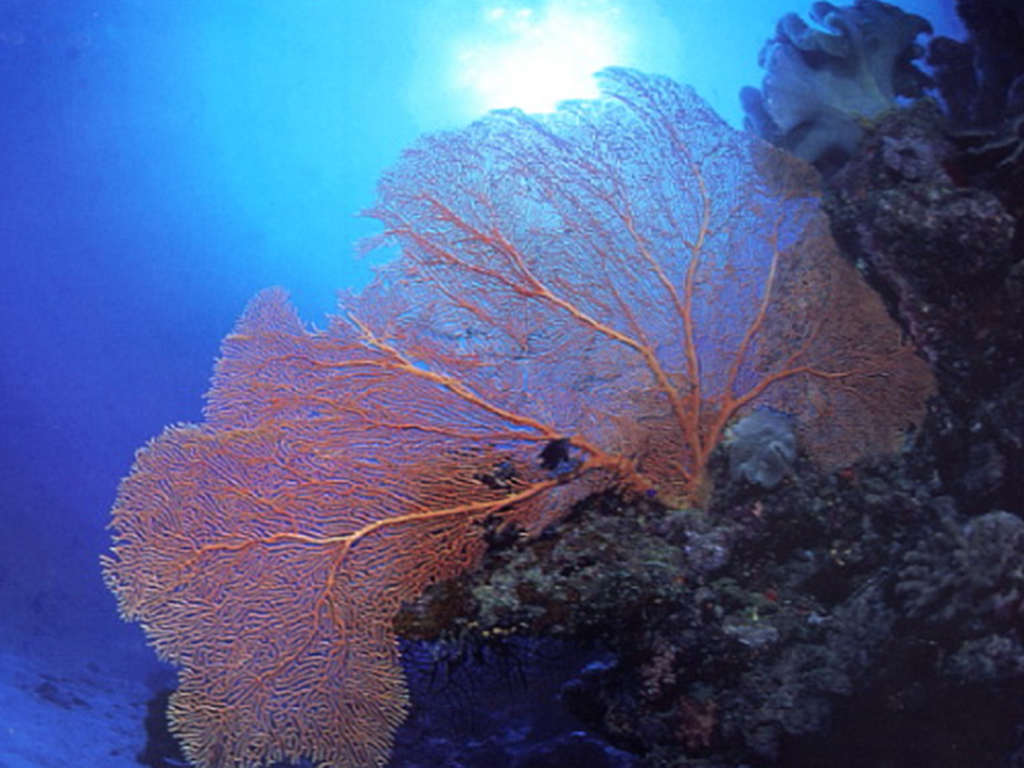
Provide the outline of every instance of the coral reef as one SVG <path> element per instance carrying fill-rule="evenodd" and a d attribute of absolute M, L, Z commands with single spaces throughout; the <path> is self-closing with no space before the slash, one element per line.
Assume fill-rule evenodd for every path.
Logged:
<path fill-rule="evenodd" d="M 847 466 L 824 466 L 791 423 L 758 410 L 733 424 L 724 444 L 701 453 L 714 492 L 701 508 L 675 504 L 636 483 L 578 495 L 571 511 L 541 518 L 532 538 L 522 537 L 501 496 L 524 481 L 517 464 L 506 459 L 483 465 L 460 453 L 466 487 L 481 487 L 496 506 L 471 522 L 475 542 L 487 542 L 481 569 L 439 581 L 403 605 L 380 637 L 401 637 L 407 662 L 422 651 L 422 674 L 412 675 L 413 717 L 396 739 L 403 765 L 512 765 L 522 768 L 573 764 L 652 768 L 716 768 L 827 765 L 837 768 L 998 768 L 1024 766 L 1024 282 L 1020 76 L 1019 15 L 1006 0 L 961 0 L 972 38 L 964 44 L 936 39 L 930 48 L 942 104 L 923 101 L 893 111 L 903 96 L 919 96 L 926 82 L 913 65 L 923 21 L 873 0 L 862 0 L 849 9 L 818 2 L 811 11 L 820 31 L 788 15 L 762 57 L 770 72 L 762 91 L 746 93 L 751 120 L 765 135 L 828 169 L 827 205 L 831 226 L 846 256 L 876 288 L 893 318 L 926 358 L 939 384 L 927 418 L 900 455 L 865 457 Z M 546 705 L 494 709 L 481 736 L 441 735 L 432 680 L 448 669 L 495 655 L 519 660 L 550 640 L 579 654 L 563 663 L 559 691 L 541 684 L 531 692 Z M 491 330 L 446 322 L 461 309 L 485 309 L 488 298 L 451 288 L 461 305 L 436 304 L 426 343 L 487 351 Z M 582 465 L 581 448 L 553 429 L 534 445 L 532 470 L 562 487 Z M 590 733 L 555 734 L 537 726 L 557 698 Z M 508 244 L 462 217 L 460 235 L 492 255 Z M 443 270 L 451 248 L 420 237 L 420 270 Z M 388 224 L 403 237 L 417 238 L 398 215 Z M 422 301 L 393 316 L 421 320 Z M 469 374 L 485 384 L 492 367 L 478 364 Z M 440 528 L 428 527 L 417 540 L 430 547 Z M 387 328 L 390 338 L 412 332 L 397 321 Z M 435 205 L 438 222 L 452 222 L 452 210 Z M 405 202 L 415 207 L 433 199 L 418 193 Z M 557 190 L 553 176 L 532 191 Z"/>
<path fill-rule="evenodd" d="M 932 69 L 952 132 L 951 139 L 960 151 L 955 158 L 954 171 L 958 181 L 989 190 L 998 195 L 1004 206 L 1018 218 L 1024 213 L 1024 11 L 1016 0 L 959 0 L 958 9 L 970 35 L 965 42 L 938 37 L 929 44 L 927 60 Z"/>
<path fill-rule="evenodd" d="M 935 77 L 955 124 L 961 127 L 972 125 L 984 128 L 993 128 L 1010 116 L 1024 112 L 1024 11 L 1018 0 L 958 0 L 957 10 L 969 34 L 967 42 L 938 37 L 930 43 L 927 60 L 935 73 Z"/>
<path fill-rule="evenodd" d="M 937 522 L 935 533 L 907 553 L 899 573 L 896 594 L 903 602 L 905 616 L 942 630 L 947 642 L 954 633 L 967 637 L 982 636 L 994 628 L 1014 627 L 1024 622 L 1024 519 L 998 509 L 964 521 L 948 510 Z"/>
<path fill-rule="evenodd" d="M 838 242 L 877 288 L 936 372 L 941 396 L 933 405 L 929 438 L 943 478 L 971 509 L 1020 508 L 1024 477 L 1023 414 L 1018 406 L 1022 393 L 1021 369 L 1024 362 L 1024 261 L 1019 215 L 1003 203 L 1013 192 L 996 186 L 965 184 L 958 171 L 966 162 L 953 130 L 934 105 L 924 102 L 886 117 L 866 138 L 860 152 L 829 181 L 828 207 Z"/>
<path fill-rule="evenodd" d="M 1015 55 L 1001 56 L 1021 29 L 1015 4 L 995 0 L 963 0 L 972 39 L 963 44 L 934 40 L 931 55 L 948 63 L 935 71 L 942 103 L 922 100 L 855 123 L 857 140 L 817 119 L 804 148 L 840 147 L 847 157 L 828 160 L 827 203 L 831 224 L 847 257 L 867 277 L 936 373 L 939 387 L 927 420 L 903 454 L 826 472 L 799 451 L 786 472 L 762 475 L 723 444 L 710 461 L 717 492 L 705 509 L 669 509 L 650 499 L 606 495 L 584 504 L 558 528 L 536 542 L 505 542 L 490 553 L 482 572 L 436 588 L 402 612 L 399 631 L 487 643 L 514 633 L 553 635 L 610 653 L 581 667 L 562 689 L 562 701 L 589 728 L 636 755 L 643 768 L 731 768 L 736 765 L 931 768 L 1024 766 L 1024 419 L 1024 238 L 1022 234 L 1020 64 Z M 788 17 L 777 41 L 820 63 L 834 60 L 841 35 L 808 30 Z M 911 45 L 899 61 L 909 66 L 917 51 Z M 902 40 L 920 28 L 905 20 Z M 818 19 L 838 9 L 819 3 Z M 866 12 L 862 3 L 842 13 Z"/>
<path fill-rule="evenodd" d="M 582 504 L 572 517 L 535 542 L 507 542 L 491 551 L 481 571 L 433 588 L 401 613 L 395 627 L 401 635 L 471 647 L 490 645 L 518 635 L 557 637 L 611 654 L 585 665 L 562 688 L 561 701 L 581 722 L 616 747 L 639 755 L 639 766 L 721 768 L 738 765 L 933 766 L 995 766 L 1018 746 L 1014 725 L 1024 714 L 1018 693 L 1024 685 L 1024 649 L 1021 644 L 1022 520 L 1006 511 L 967 517 L 936 479 L 921 475 L 927 468 L 906 460 L 864 463 L 849 472 L 822 475 L 803 457 L 790 478 L 771 491 L 726 486 L 707 510 L 669 510 L 649 500 L 603 496 Z M 717 470 L 728 472 L 723 456 Z"/>

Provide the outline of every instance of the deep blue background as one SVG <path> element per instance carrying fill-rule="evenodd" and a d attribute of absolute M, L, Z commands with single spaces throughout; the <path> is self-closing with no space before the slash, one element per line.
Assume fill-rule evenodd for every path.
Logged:
<path fill-rule="evenodd" d="M 129 650 L 148 660 L 138 629 L 121 625 L 100 580 L 97 559 L 109 542 L 104 528 L 119 478 L 128 472 L 134 451 L 169 423 L 198 420 L 217 346 L 256 289 L 277 284 L 291 289 L 304 317 L 313 322 L 333 306 L 333 290 L 363 284 L 369 267 L 353 259 L 352 243 L 373 230 L 373 222 L 353 216 L 373 202 L 374 179 L 419 132 L 459 125 L 473 112 L 442 81 L 446 41 L 471 33 L 483 1 L 425 0 L 0 0 L 0 573 L 0 642 L 60 654 L 62 646 L 116 652 L 128 669 Z M 748 0 L 626 0 L 620 4 L 634 16 L 632 54 L 603 62 L 652 68 L 694 84 L 735 124 L 740 118 L 736 95 L 740 85 L 758 83 L 757 54 L 781 13 L 810 5 Z M 928 16 L 950 31 L 950 2 L 934 0 Z M 610 6 L 605 0 L 560 0 L 571 7 Z"/>

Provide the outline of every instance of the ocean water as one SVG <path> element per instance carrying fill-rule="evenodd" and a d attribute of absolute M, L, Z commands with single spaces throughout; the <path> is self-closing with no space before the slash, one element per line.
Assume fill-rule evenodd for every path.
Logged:
<path fill-rule="evenodd" d="M 383 255 L 357 258 L 355 243 L 375 233 L 375 222 L 357 215 L 374 203 L 376 178 L 422 133 L 459 127 L 492 108 L 550 109 L 558 99 L 592 96 L 588 73 L 609 65 L 632 66 L 690 83 L 734 126 L 742 123 L 737 91 L 760 82 L 757 53 L 781 14 L 808 8 L 779 0 L 551 0 L 529 3 L 450 0 L 174 0 L 0 0 L 0 680 L 0 767 L 134 765 L 146 742 L 145 703 L 173 679 L 173 671 L 157 662 L 137 625 L 123 623 L 99 573 L 99 556 L 109 548 L 108 518 L 119 481 L 131 468 L 134 452 L 169 424 L 198 421 L 217 348 L 253 293 L 269 285 L 287 288 L 305 321 L 322 325 L 339 289 L 359 290 Z M 939 33 L 960 34 L 950 2 L 919 0 L 902 6 L 930 18 Z"/>

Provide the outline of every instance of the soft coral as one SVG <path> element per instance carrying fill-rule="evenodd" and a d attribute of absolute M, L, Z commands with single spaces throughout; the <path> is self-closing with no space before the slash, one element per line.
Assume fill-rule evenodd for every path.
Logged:
<path fill-rule="evenodd" d="M 827 2 L 815 2 L 809 16 L 817 27 L 810 26 L 796 14 L 787 14 L 778 23 L 775 35 L 760 52 L 759 63 L 766 71 L 761 90 L 749 87 L 740 92 L 748 128 L 810 162 L 826 166 L 851 154 L 862 134 L 862 124 L 897 106 L 899 97 L 919 98 L 930 83 L 928 76 L 912 64 L 924 51 L 914 42 L 919 34 L 932 32 L 930 24 L 923 18 L 876 0 L 859 0 L 852 6 L 839 8 Z"/>

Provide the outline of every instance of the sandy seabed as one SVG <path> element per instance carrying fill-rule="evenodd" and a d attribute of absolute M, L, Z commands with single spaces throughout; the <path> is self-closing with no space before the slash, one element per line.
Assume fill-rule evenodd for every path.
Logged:
<path fill-rule="evenodd" d="M 18 654 L 0 646 L 0 768 L 55 768 L 92 766 L 115 768 L 140 766 L 136 757 L 143 749 L 146 736 L 144 726 L 146 704 L 151 692 L 144 683 L 111 674 L 99 663 L 84 659 L 77 662 L 65 660 L 55 666 L 40 656 Z"/>

